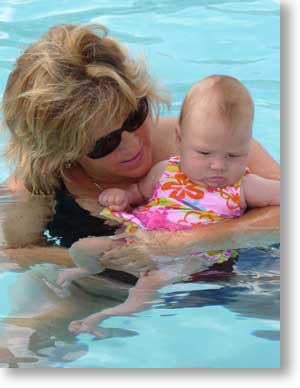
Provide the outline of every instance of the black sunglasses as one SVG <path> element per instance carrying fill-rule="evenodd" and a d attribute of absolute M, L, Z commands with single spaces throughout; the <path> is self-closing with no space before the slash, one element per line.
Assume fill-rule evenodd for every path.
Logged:
<path fill-rule="evenodd" d="M 123 131 L 132 132 L 136 131 L 145 121 L 149 110 L 148 102 L 146 97 L 143 97 L 138 104 L 138 109 L 135 111 L 130 113 L 120 129 L 118 129 L 105 136 L 104 136 L 97 140 L 93 150 L 87 155 L 89 158 L 96 159 L 103 158 L 111 153 L 120 145 Z"/>

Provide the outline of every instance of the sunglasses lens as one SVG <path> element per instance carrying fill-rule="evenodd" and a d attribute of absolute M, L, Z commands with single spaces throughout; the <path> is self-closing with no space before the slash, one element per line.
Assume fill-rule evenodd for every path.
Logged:
<path fill-rule="evenodd" d="M 123 131 L 132 132 L 136 131 L 145 121 L 149 110 L 148 104 L 146 96 L 139 101 L 138 110 L 133 112 L 129 114 L 126 120 L 121 128 L 112 132 L 112 133 L 101 138 L 97 141 L 93 150 L 87 156 L 93 159 L 98 159 L 106 156 L 113 152 L 120 144 Z"/>
<path fill-rule="evenodd" d="M 108 155 L 114 151 L 119 145 L 121 141 L 121 133 L 122 132 L 118 131 L 110 134 L 98 140 L 93 150 L 88 156 L 89 157 L 93 159 L 96 159 L 104 157 Z"/>
<path fill-rule="evenodd" d="M 146 118 L 148 113 L 148 103 L 146 98 L 142 98 L 139 103 L 138 110 L 133 112 L 129 115 L 122 128 L 127 131 L 129 132 L 133 132 L 139 128 L 142 125 Z"/>

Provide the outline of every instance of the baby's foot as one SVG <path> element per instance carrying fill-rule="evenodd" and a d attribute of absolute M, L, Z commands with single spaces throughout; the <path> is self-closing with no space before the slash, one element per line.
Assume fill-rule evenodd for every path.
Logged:
<path fill-rule="evenodd" d="M 52 290 L 58 297 L 63 298 L 69 297 L 71 294 L 68 288 L 59 287 L 56 281 L 54 285 L 54 283 L 49 281 L 48 279 L 44 278 L 42 278 L 42 281 L 46 284 L 48 288 Z"/>
<path fill-rule="evenodd" d="M 70 269 L 65 269 L 61 272 L 58 275 L 57 281 L 57 285 L 62 288 L 68 288 L 70 285 L 72 281 L 81 279 L 91 274 L 87 270 L 76 268 L 68 268 Z"/>
<path fill-rule="evenodd" d="M 57 285 L 62 288 L 67 288 L 70 286 L 71 282 L 71 281 L 76 279 L 76 276 L 73 275 L 71 271 L 70 273 L 69 270 L 64 270 L 64 271 L 59 273 L 58 276 L 57 281 Z"/>

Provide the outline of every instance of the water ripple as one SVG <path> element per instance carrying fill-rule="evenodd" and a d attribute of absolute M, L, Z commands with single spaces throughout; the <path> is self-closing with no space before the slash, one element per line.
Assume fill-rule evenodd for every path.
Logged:
<path fill-rule="evenodd" d="M 9 36 L 6 32 L 0 31 L 0 39 L 8 39 L 9 37 Z"/>
<path fill-rule="evenodd" d="M 263 58 L 253 59 L 246 59 L 240 60 L 242 59 L 237 60 L 231 59 L 208 59 L 200 60 L 190 59 L 186 59 L 184 60 L 191 63 L 200 64 L 209 64 L 226 65 L 230 65 L 235 64 L 240 65 L 251 64 L 261 62 L 267 59 L 267 57 L 261 57 Z"/>
<path fill-rule="evenodd" d="M 182 60 L 186 62 L 198 64 L 211 64 L 216 65 L 214 64 L 221 65 L 243 65 L 252 64 L 264 61 L 268 59 L 268 57 L 261 57 L 263 58 L 251 59 L 240 59 L 236 60 L 232 59 L 216 59 L 218 58 L 212 59 L 206 59 L 200 60 L 196 59 L 184 58 L 179 58 Z M 177 58 L 174 56 L 161 52 L 157 52 L 158 55 L 168 57 L 171 59 L 175 60 Z"/>
<path fill-rule="evenodd" d="M 15 10 L 13 8 L 9 7 L 2 7 L 4 8 L 0 8 L 0 22 L 8 22 L 13 21 L 13 17 L 15 13 Z"/>
<path fill-rule="evenodd" d="M 212 6 L 207 6 L 206 9 L 220 12 L 225 13 L 236 14 L 240 14 L 258 16 L 280 16 L 280 11 L 278 10 L 242 10 L 226 9 L 218 7 Z"/>

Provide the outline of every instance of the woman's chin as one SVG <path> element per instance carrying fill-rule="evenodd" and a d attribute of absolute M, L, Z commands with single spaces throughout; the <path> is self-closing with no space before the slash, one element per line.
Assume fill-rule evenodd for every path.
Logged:
<path fill-rule="evenodd" d="M 123 174 L 124 177 L 133 178 L 140 178 L 147 174 L 151 168 L 152 166 L 152 156 L 150 155 L 144 154 L 142 159 L 139 160 L 138 163 L 130 163 L 126 163 L 122 166 Z"/>
<path fill-rule="evenodd" d="M 141 178 L 147 174 L 152 166 L 151 167 L 151 163 L 150 165 L 140 166 L 134 169 L 125 171 L 123 175 L 124 177 L 131 178 Z"/>

